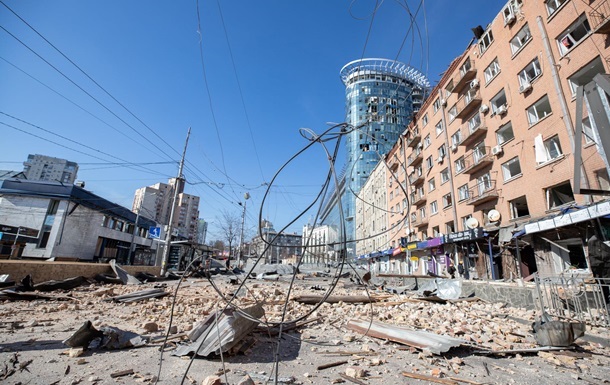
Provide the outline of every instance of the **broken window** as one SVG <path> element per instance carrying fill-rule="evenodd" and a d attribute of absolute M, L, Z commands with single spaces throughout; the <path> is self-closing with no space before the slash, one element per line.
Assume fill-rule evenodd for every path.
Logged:
<path fill-rule="evenodd" d="M 478 129 L 481 123 L 481 116 L 479 112 L 478 112 L 468 119 L 467 123 L 469 131 L 469 134 L 471 134 Z"/>
<path fill-rule="evenodd" d="M 490 101 L 492 112 L 494 114 L 500 114 L 506 111 L 507 103 L 507 99 L 506 94 L 504 89 L 503 89 L 495 95 Z"/>
<path fill-rule="evenodd" d="M 422 127 L 425 127 L 428 123 L 428 116 L 426 112 L 422 118 Z"/>
<path fill-rule="evenodd" d="M 483 34 L 479 40 L 478 46 L 479 45 L 480 54 L 483 54 L 488 48 L 492 43 L 494 39 L 493 36 L 491 29 L 488 30 L 488 31 Z"/>
<path fill-rule="evenodd" d="M 435 114 L 440 108 L 441 104 L 441 103 L 440 99 L 437 98 L 434 102 L 433 105 L 433 110 Z"/>
<path fill-rule="evenodd" d="M 607 169 L 604 168 L 597 171 L 595 173 L 597 181 L 598 181 L 599 187 L 602 190 L 606 190 L 606 191 L 610 190 L 610 177 L 609 177 Z"/>
<path fill-rule="evenodd" d="M 542 74 L 539 61 L 537 57 L 529 63 L 518 75 L 519 83 L 522 88 L 527 86 L 531 84 L 531 82 Z"/>
<path fill-rule="evenodd" d="M 457 106 L 455 105 L 448 110 L 448 116 L 450 121 L 454 121 L 457 116 Z"/>
<path fill-rule="evenodd" d="M 434 191 L 436 187 L 435 184 L 435 179 L 434 177 L 428 181 L 429 191 L 429 192 Z"/>
<path fill-rule="evenodd" d="M 575 201 L 572 189 L 569 181 L 565 182 L 565 183 L 552 187 L 547 188 L 546 191 L 547 209 L 550 210 Z"/>
<path fill-rule="evenodd" d="M 59 200 L 50 200 L 45 217 L 41 231 L 41 236 L 38 244 L 38 248 L 46 248 L 50 235 L 51 230 L 54 223 L 55 217 L 56 216 L 59 204 Z"/>
<path fill-rule="evenodd" d="M 522 174 L 520 163 L 518 157 L 515 157 L 502 164 L 502 170 L 504 179 L 504 183 L 505 182 L 513 178 Z"/>
<path fill-rule="evenodd" d="M 431 139 L 429 133 L 424 139 L 424 148 L 425 148 L 429 147 L 431 143 Z"/>
<path fill-rule="evenodd" d="M 443 208 L 448 208 L 452 206 L 452 196 L 450 192 L 442 197 L 443 204 Z"/>
<path fill-rule="evenodd" d="M 549 16 L 553 15 L 567 0 L 545 0 L 547 11 Z"/>
<path fill-rule="evenodd" d="M 455 173 L 456 175 L 460 173 L 464 170 L 465 166 L 465 161 L 464 156 L 459 157 L 454 163 L 455 167 Z"/>
<path fill-rule="evenodd" d="M 514 139 L 514 134 L 511 121 L 509 122 L 499 128 L 496 132 L 497 141 L 498 145 L 501 145 L 510 140 Z"/>
<path fill-rule="evenodd" d="M 576 93 L 576 90 L 579 85 L 583 86 L 587 84 L 592 81 L 595 75 L 606 72 L 602 63 L 602 59 L 598 56 L 576 72 L 568 78 L 568 82 L 570 86 L 573 97 Z"/>
<path fill-rule="evenodd" d="M 444 130 L 444 127 L 443 122 L 441 119 L 435 126 L 435 131 L 437 136 L 441 134 Z"/>
<path fill-rule="evenodd" d="M 445 227 L 446 233 L 454 233 L 455 231 L 455 223 L 453 221 L 445 223 Z"/>
<path fill-rule="evenodd" d="M 443 184 L 449 181 L 449 172 L 448 168 L 446 168 L 442 170 L 440 174 L 441 178 L 441 184 Z"/>
<path fill-rule="evenodd" d="M 513 55 L 517 53 L 526 43 L 530 41 L 532 37 L 528 24 L 524 24 L 526 25 L 510 40 L 511 51 Z"/>
<path fill-rule="evenodd" d="M 433 161 L 432 156 L 429 156 L 426 160 L 426 167 L 428 170 L 432 168 L 433 166 Z"/>
<path fill-rule="evenodd" d="M 552 113 L 551 106 L 547 94 L 533 105 L 528 108 L 527 111 L 528 120 L 530 124 L 530 126 L 535 124 L 546 117 Z"/>
<path fill-rule="evenodd" d="M 528 216 L 530 215 L 528 206 L 526 196 L 522 196 L 520 197 L 509 201 L 509 207 L 510 211 L 511 219 L 516 219 L 522 217 Z"/>
<path fill-rule="evenodd" d="M 458 202 L 465 200 L 469 198 L 469 189 L 467 184 L 465 184 L 459 187 L 458 188 Z"/>
<path fill-rule="evenodd" d="M 583 14 L 556 39 L 561 55 L 563 55 L 570 51 L 570 50 L 586 37 L 587 37 L 591 30 L 590 26 L 585 14 Z"/>
<path fill-rule="evenodd" d="M 587 115 L 582 121 L 582 129 L 584 140 L 585 145 L 590 144 L 595 142 L 594 138 L 594 134 L 590 119 Z"/>
<path fill-rule="evenodd" d="M 497 57 L 485 68 L 484 72 L 484 76 L 487 84 L 492 80 L 499 74 L 500 70 L 499 62 Z"/>
<path fill-rule="evenodd" d="M 536 161 L 538 165 L 551 161 L 563 155 L 558 136 L 556 135 L 545 140 L 542 139 L 542 135 L 540 134 L 534 138 L 535 149 L 535 153 Z"/>
<path fill-rule="evenodd" d="M 459 129 L 451 136 L 451 140 L 452 146 L 456 146 L 460 144 L 462 140 L 461 133 L 461 129 Z"/>
<path fill-rule="evenodd" d="M 433 215 L 437 213 L 438 213 L 438 208 L 437 201 L 434 201 L 430 203 L 430 214 Z"/>

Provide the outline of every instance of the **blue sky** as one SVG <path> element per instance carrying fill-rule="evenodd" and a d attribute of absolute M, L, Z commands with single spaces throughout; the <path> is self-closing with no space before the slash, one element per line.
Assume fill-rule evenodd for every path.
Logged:
<path fill-rule="evenodd" d="M 20 169 L 29 152 L 74 160 L 81 164 L 78 179 L 86 181 L 86 188 L 108 199 L 130 208 L 136 188 L 164 181 L 175 174 L 188 127 L 193 128 L 187 152 L 187 192 L 201 197 L 200 216 L 211 223 L 210 238 L 216 239 L 214 227 L 223 210 L 240 215 L 244 192 L 250 192 L 247 220 L 250 230 L 256 224 L 266 184 L 286 161 L 307 144 L 298 131 L 303 126 L 322 133 L 328 122 L 344 121 L 344 88 L 338 74 L 344 64 L 363 56 L 396 59 L 421 70 L 434 85 L 453 58 L 461 54 L 473 36 L 470 28 L 491 22 L 506 1 L 486 0 L 427 0 L 415 18 L 422 36 L 409 34 L 401 51 L 400 47 L 411 24 L 404 2 L 415 15 L 419 1 L 379 1 L 369 35 L 375 0 L 337 1 L 291 1 L 199 0 L 200 31 L 198 35 L 197 1 L 73 1 L 1 0 L 87 74 L 88 78 L 7 8 L 0 3 L 0 142 L 0 169 Z M 262 208 L 263 216 L 280 229 L 296 217 L 318 192 L 329 166 L 322 149 L 314 146 L 281 173 Z M 313 213 L 308 213 L 288 229 L 297 233 Z M 143 166 L 109 164 L 128 162 Z M 91 78 L 109 93 L 102 91 Z"/>

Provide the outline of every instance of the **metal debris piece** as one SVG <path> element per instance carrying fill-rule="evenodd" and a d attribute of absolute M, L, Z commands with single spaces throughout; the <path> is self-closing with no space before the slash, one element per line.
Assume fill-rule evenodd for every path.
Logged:
<path fill-rule="evenodd" d="M 126 331 L 113 327 L 104 327 L 98 330 L 92 325 L 91 321 L 86 321 L 75 333 L 63 342 L 66 345 L 73 348 L 80 347 L 86 349 L 90 347 L 95 348 L 119 349 L 135 347 L 139 347 L 147 344 L 148 340 L 136 333 Z M 97 343 L 91 343 L 97 340 Z"/>
<path fill-rule="evenodd" d="M 171 294 L 161 289 L 150 289 L 148 290 L 144 290 L 122 295 L 111 297 L 104 300 L 108 301 L 112 301 L 126 303 L 138 302 L 139 301 L 151 298 L 158 298 L 166 296 Z"/>
<path fill-rule="evenodd" d="M 114 259 L 113 259 L 111 260 L 110 260 L 109 264 L 115 273 L 117 277 L 121 279 L 121 281 L 125 284 L 141 284 L 141 282 L 136 278 L 128 273 L 122 268 L 118 265 Z"/>
<path fill-rule="evenodd" d="M 402 327 L 374 321 L 354 320 L 350 320 L 347 324 L 347 329 L 355 331 L 372 337 L 389 340 L 406 345 L 429 351 L 437 355 L 448 351 L 450 348 L 459 346 L 467 342 L 466 341 L 451 337 L 423 331 L 415 331 Z"/>
<path fill-rule="evenodd" d="M 316 304 L 322 301 L 326 303 L 337 303 L 341 302 L 346 303 L 364 303 L 377 302 L 380 300 L 376 298 L 362 295 L 358 296 L 354 295 L 338 296 L 329 296 L 324 300 L 324 296 L 310 295 L 303 295 L 293 298 L 297 302 L 307 304 Z"/>
<path fill-rule="evenodd" d="M 179 356 L 189 355 L 196 352 L 197 356 L 207 357 L 213 353 L 218 355 L 222 351 L 224 353 L 228 351 L 237 344 L 256 327 L 258 323 L 250 320 L 241 315 L 237 309 L 226 309 L 223 313 L 215 312 L 210 314 L 203 324 L 198 327 L 196 333 L 192 333 L 189 337 L 193 340 L 192 344 L 179 346 L 172 355 Z M 260 318 L 265 314 L 261 304 L 257 304 L 250 307 L 240 310 L 244 313 L 255 318 Z"/>
<path fill-rule="evenodd" d="M 55 280 L 51 280 L 36 284 L 32 288 L 36 291 L 42 291 L 44 292 L 58 290 L 70 290 L 88 283 L 88 281 L 85 277 L 81 276 L 69 278 L 62 280 L 57 281 Z"/>
<path fill-rule="evenodd" d="M 103 336 L 103 333 L 98 330 L 92 325 L 91 321 L 86 321 L 80 328 L 67 339 L 61 342 L 68 346 L 73 348 L 80 347 L 86 349 L 92 341 Z"/>
<path fill-rule="evenodd" d="M 542 346 L 549 346 L 566 347 L 572 345 L 576 339 L 584 335 L 586 327 L 584 323 L 576 322 L 552 321 L 548 315 L 543 314 L 540 321 L 533 323 L 532 327 L 534 336 L 538 344 Z"/>

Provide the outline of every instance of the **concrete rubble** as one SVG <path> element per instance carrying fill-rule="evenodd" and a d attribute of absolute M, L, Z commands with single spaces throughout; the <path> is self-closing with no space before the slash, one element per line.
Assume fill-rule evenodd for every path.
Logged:
<path fill-rule="evenodd" d="M 418 383 L 522 384 L 609 384 L 610 351 L 608 330 L 587 325 L 586 335 L 565 348 L 544 349 L 537 342 L 530 326 L 540 317 L 536 312 L 473 299 L 448 301 L 444 303 L 422 301 L 417 291 L 402 289 L 400 295 L 374 288 L 370 293 L 346 277 L 340 280 L 332 292 L 334 298 L 345 298 L 331 303 L 301 303 L 294 299 L 317 296 L 332 285 L 332 278 L 299 274 L 290 296 L 286 298 L 291 275 L 281 276 L 277 281 L 248 280 L 241 296 L 232 298 L 237 288 L 220 275 L 212 277 L 220 292 L 234 301 L 232 305 L 268 323 L 263 325 L 241 317 L 234 307 L 222 311 L 224 304 L 206 278 L 189 278 L 183 281 L 173 304 L 177 281 L 166 281 L 164 291 L 173 295 L 145 298 L 132 302 L 118 302 L 111 299 L 137 297 L 149 290 L 156 294 L 155 282 L 134 285 L 94 283 L 49 293 L 53 298 L 27 301 L 3 300 L 0 304 L 0 367 L 5 371 L 0 373 L 15 383 L 44 384 L 76 384 L 155 383 L 161 354 L 165 353 L 159 381 L 178 384 L 191 363 L 186 383 L 256 384 L 263 384 L 276 376 L 274 362 L 279 359 L 278 383 L 315 384 L 348 382 L 371 384 Z M 148 343 L 117 350 L 97 349 L 90 343 L 112 329 L 132 331 Z M 384 333 L 409 329 L 429 346 L 440 335 L 441 347 L 437 350 L 411 344 L 396 343 Z M 92 332 L 93 339 L 73 342 L 70 350 L 63 343 L 83 327 Z M 379 327 L 380 336 L 351 329 L 357 322 L 361 328 Z M 188 349 L 183 354 L 198 352 L 198 358 L 173 356 L 181 349 Z M 348 299 L 369 296 L 375 300 L 367 303 Z M 281 334 L 277 324 L 283 317 L 285 322 Z M 238 322 L 248 323 L 247 327 L 237 326 Z M 218 357 L 222 348 L 224 364 Z M 18 365 L 29 362 L 24 370 Z M 224 344 L 231 340 L 238 345 Z"/>

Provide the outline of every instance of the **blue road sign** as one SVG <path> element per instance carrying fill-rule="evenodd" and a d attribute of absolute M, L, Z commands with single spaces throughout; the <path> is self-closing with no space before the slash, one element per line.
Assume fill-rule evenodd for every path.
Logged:
<path fill-rule="evenodd" d="M 155 239 L 159 239 L 161 234 L 161 228 L 159 227 L 150 227 L 149 230 L 149 238 Z"/>

